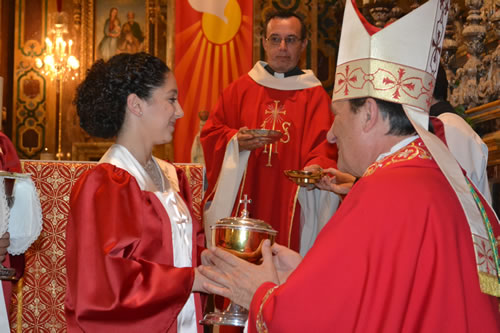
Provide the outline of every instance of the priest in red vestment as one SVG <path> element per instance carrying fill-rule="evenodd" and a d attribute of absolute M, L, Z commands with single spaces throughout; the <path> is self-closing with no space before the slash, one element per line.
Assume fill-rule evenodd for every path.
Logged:
<path fill-rule="evenodd" d="M 177 85 L 174 75 L 160 59 L 145 53 L 115 55 L 107 62 L 100 60 L 94 64 L 79 87 L 75 101 L 81 125 L 89 134 L 101 137 L 116 137 L 116 143 L 112 145 L 95 167 L 80 177 L 72 190 L 70 201 L 70 212 L 66 232 L 67 289 L 65 303 L 65 312 L 69 332 L 158 332 L 201 333 L 204 329 L 197 323 L 201 318 L 202 305 L 200 296 L 202 276 L 197 271 L 200 250 L 204 244 L 202 227 L 192 214 L 191 192 L 185 175 L 173 165 L 152 156 L 153 146 L 171 141 L 176 120 L 184 115 L 177 99 Z"/>
<path fill-rule="evenodd" d="M 302 70 L 297 67 L 300 57 L 307 44 L 305 28 L 301 18 L 291 13 L 273 13 L 267 20 L 263 44 L 268 62 L 258 61 L 251 71 L 226 88 L 203 128 L 201 138 L 206 163 L 208 184 L 206 200 L 210 205 L 204 213 L 205 230 L 209 240 L 210 227 L 220 218 L 239 215 L 241 198 L 246 194 L 252 201 L 249 209 L 251 218 L 264 220 L 278 230 L 277 242 L 303 253 L 309 249 L 321 227 L 332 215 L 338 204 L 338 196 L 300 189 L 284 176 L 284 170 L 300 170 L 306 168 L 319 168 L 336 167 L 336 147 L 326 142 L 326 134 L 333 119 L 330 110 L 330 100 L 321 83 L 310 70 Z M 284 134 L 278 141 L 246 134 L 244 129 L 267 129 L 280 131 Z M 322 211 L 306 211 L 307 207 L 320 207 Z"/>
<path fill-rule="evenodd" d="M 379 31 L 360 16 L 354 0 L 346 2 L 332 107 L 335 117 L 332 131 L 339 150 L 338 168 L 359 178 L 333 217 L 322 230 L 311 249 L 303 259 L 296 253 L 276 244 L 271 248 L 267 240 L 263 246 L 263 264 L 253 265 L 217 248 L 204 252 L 200 272 L 219 284 L 207 284 L 206 288 L 249 309 L 249 332 L 454 332 L 498 332 L 500 328 L 499 296 L 500 292 L 499 221 L 486 201 L 466 177 L 444 143 L 425 129 L 439 57 L 439 52 L 449 5 L 448 1 L 431 0 L 386 29 Z M 387 81 L 398 75 L 405 85 Z M 354 40 L 357 47 L 351 47 Z"/>

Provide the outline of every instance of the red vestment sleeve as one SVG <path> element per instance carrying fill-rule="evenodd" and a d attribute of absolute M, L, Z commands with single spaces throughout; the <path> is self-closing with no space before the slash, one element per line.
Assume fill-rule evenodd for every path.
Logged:
<path fill-rule="evenodd" d="M 310 88 L 311 94 L 308 99 L 307 111 L 308 115 L 304 118 L 305 124 L 304 134 L 302 138 L 303 142 L 300 146 L 305 158 L 305 163 L 302 167 L 315 164 L 319 165 L 323 168 L 337 168 L 337 145 L 329 143 L 326 139 L 327 133 L 334 120 L 333 114 L 330 110 L 331 100 L 322 87 Z M 322 128 L 321 131 L 317 129 Z"/>
<path fill-rule="evenodd" d="M 160 331 L 165 332 L 176 331 L 176 318 L 191 293 L 194 276 L 193 268 L 177 268 L 173 266 L 171 228 L 169 219 L 162 205 L 152 192 L 141 191 L 135 179 L 126 171 L 108 164 L 100 164 L 82 176 L 74 186 L 70 201 L 70 216 L 67 227 L 66 244 L 67 278 L 66 313 L 69 331 L 106 332 L 118 330 L 122 332 Z"/>

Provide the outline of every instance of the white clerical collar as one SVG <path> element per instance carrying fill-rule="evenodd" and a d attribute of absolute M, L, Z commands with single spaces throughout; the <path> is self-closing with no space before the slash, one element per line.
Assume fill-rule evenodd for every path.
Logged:
<path fill-rule="evenodd" d="M 300 75 L 306 74 L 304 73 L 306 72 L 302 71 L 299 67 L 296 67 L 291 70 L 287 72 L 281 73 L 274 71 L 269 64 L 268 64 L 263 67 L 268 71 L 268 72 L 278 78 L 283 78 L 291 76 Z"/>
<path fill-rule="evenodd" d="M 287 76 L 283 73 L 275 73 L 275 75 L 270 74 L 264 67 L 268 64 L 263 61 L 258 61 L 250 71 L 248 74 L 255 82 L 262 86 L 279 90 L 300 90 L 314 87 L 321 86 L 321 81 L 319 81 L 311 70 L 303 70 L 304 74 L 299 75 Z M 277 78 L 276 74 L 283 74 Z"/>
<path fill-rule="evenodd" d="M 391 148 L 389 152 L 383 153 L 378 156 L 376 160 L 377 161 L 378 161 L 394 153 L 399 150 L 403 147 L 409 144 L 418 138 L 420 137 L 417 135 L 413 135 L 415 136 L 412 136 L 402 140 L 396 144 Z"/>

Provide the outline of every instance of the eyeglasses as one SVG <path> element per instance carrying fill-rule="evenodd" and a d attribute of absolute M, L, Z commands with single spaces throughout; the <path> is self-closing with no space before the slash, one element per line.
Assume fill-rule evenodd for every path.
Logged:
<path fill-rule="evenodd" d="M 273 46 L 277 46 L 281 45 L 282 40 L 284 40 L 286 45 L 289 46 L 293 46 L 297 44 L 298 42 L 302 40 L 296 36 L 292 35 L 293 36 L 288 36 L 284 38 L 281 37 L 276 35 L 272 35 L 269 37 L 264 39 L 268 42 Z"/>

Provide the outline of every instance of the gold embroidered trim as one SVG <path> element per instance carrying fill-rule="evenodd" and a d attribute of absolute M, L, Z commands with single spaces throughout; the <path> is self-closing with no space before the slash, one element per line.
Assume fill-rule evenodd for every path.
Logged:
<path fill-rule="evenodd" d="M 186 168 L 184 169 L 186 177 L 189 183 L 191 183 L 191 166 L 186 166 Z"/>
<path fill-rule="evenodd" d="M 15 330 L 19 333 L 22 333 L 22 327 L 23 307 L 23 287 L 24 277 L 21 277 L 16 284 L 17 298 L 17 311 L 16 318 L 17 330 Z"/>
<path fill-rule="evenodd" d="M 263 315 L 262 313 L 264 304 L 265 304 L 270 296 L 278 286 L 274 286 L 268 290 L 262 300 L 257 317 L 256 322 L 257 333 L 268 333 L 267 325 L 265 323 L 263 319 Z"/>
<path fill-rule="evenodd" d="M 369 176 L 373 174 L 377 170 L 388 166 L 392 164 L 411 160 L 416 158 L 425 159 L 432 159 L 432 157 L 428 151 L 422 146 L 413 141 L 413 142 L 397 151 L 397 152 L 386 157 L 379 161 L 377 161 L 368 167 L 363 176 Z"/>
<path fill-rule="evenodd" d="M 295 212 L 296 210 L 296 206 L 298 199 L 300 188 L 298 185 L 297 188 L 294 198 L 294 201 L 292 210 L 291 219 L 289 226 L 288 239 L 288 248 L 292 247 L 291 246 L 291 240 L 293 225 Z"/>
<path fill-rule="evenodd" d="M 478 270 L 479 280 L 481 292 L 498 297 L 500 297 L 500 285 L 498 282 L 498 278 L 495 277 L 495 276 Z"/>
<path fill-rule="evenodd" d="M 413 106 L 426 111 L 429 110 L 435 81 L 432 75 L 422 70 L 396 63 L 370 58 L 366 58 L 348 62 L 337 66 L 335 78 L 335 88 L 333 92 L 333 101 L 350 98 L 372 97 L 392 102 Z"/>

